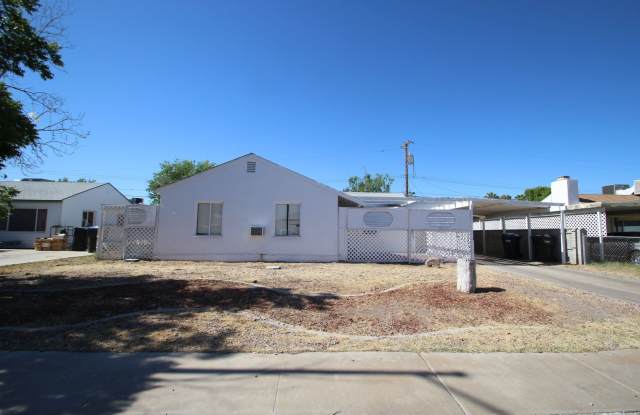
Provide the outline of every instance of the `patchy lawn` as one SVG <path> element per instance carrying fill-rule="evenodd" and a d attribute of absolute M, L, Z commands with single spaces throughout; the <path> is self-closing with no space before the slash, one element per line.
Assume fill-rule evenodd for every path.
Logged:
<path fill-rule="evenodd" d="M 630 263 L 616 262 L 603 262 L 601 263 L 594 263 L 578 266 L 579 269 L 597 273 L 604 273 L 615 276 L 640 279 L 640 265 Z"/>
<path fill-rule="evenodd" d="M 449 265 L 442 268 L 408 265 L 347 264 L 278 264 L 282 269 L 266 269 L 276 264 L 252 263 L 95 261 L 89 257 L 0 268 L 0 348 L 12 350 L 207 351 L 285 352 L 349 350 L 462 351 L 590 351 L 640 347 L 640 309 L 635 306 L 531 280 L 517 279 L 479 267 L 479 292 L 470 296 L 455 291 L 455 268 Z"/>

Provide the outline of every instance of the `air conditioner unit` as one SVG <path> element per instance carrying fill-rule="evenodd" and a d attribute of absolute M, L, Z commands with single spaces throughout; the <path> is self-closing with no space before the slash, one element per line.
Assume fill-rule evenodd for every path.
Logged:
<path fill-rule="evenodd" d="M 250 229 L 250 236 L 255 237 L 260 237 L 264 236 L 265 230 L 266 229 L 262 226 L 251 226 Z"/>

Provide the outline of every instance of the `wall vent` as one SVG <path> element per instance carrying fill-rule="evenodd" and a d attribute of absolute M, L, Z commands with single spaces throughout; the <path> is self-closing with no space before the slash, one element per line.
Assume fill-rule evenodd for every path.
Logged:
<path fill-rule="evenodd" d="M 363 221 L 366 226 L 375 228 L 388 227 L 393 223 L 393 216 L 389 212 L 381 211 L 370 211 L 365 213 L 363 217 Z"/>
<path fill-rule="evenodd" d="M 254 161 L 248 161 L 247 164 L 247 172 L 250 173 L 255 173 L 256 171 L 256 162 Z"/>

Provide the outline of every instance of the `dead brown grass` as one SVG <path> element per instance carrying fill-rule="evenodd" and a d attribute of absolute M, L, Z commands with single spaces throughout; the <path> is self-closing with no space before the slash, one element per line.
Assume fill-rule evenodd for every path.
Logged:
<path fill-rule="evenodd" d="M 640 347 L 640 310 L 635 306 L 536 281 L 514 278 L 479 267 L 479 294 L 465 295 L 454 290 L 454 268 L 435 269 L 422 266 L 357 264 L 280 264 L 283 269 L 269 270 L 261 263 L 123 262 L 98 261 L 78 259 L 0 268 L 0 348 L 14 350 L 217 351 L 287 352 L 349 350 L 430 351 L 590 351 Z M 41 331 L 3 331 L 2 326 L 34 327 L 83 323 L 107 318 L 96 323 Z M 255 282 L 278 290 L 272 290 L 245 284 Z"/>

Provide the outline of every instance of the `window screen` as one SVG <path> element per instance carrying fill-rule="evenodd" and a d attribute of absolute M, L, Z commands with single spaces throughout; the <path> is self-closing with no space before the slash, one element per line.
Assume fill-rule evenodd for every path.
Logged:
<path fill-rule="evenodd" d="M 276 204 L 276 228 L 275 232 L 276 236 L 295 236 L 300 235 L 300 204 Z"/>
<path fill-rule="evenodd" d="M 8 221 L 8 231 L 32 231 L 44 232 L 46 229 L 47 209 L 13 209 L 10 214 Z"/>
<path fill-rule="evenodd" d="M 222 203 L 198 203 L 197 212 L 197 224 L 196 235 L 221 235 L 222 221 Z"/>

